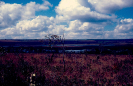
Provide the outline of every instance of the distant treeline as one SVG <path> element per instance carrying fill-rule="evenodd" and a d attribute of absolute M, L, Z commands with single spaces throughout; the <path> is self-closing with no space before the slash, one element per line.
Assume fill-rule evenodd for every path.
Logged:
<path fill-rule="evenodd" d="M 123 44 L 133 44 L 133 39 L 67 39 L 65 40 L 64 40 L 64 44 L 67 45 L 68 44 L 72 44 L 76 45 L 77 44 L 84 44 L 82 45 L 87 44 L 94 45 L 92 44 L 101 45 L 108 45 Z M 48 45 L 49 44 L 49 40 L 41 39 L 1 39 L 0 42 L 0 46 L 41 46 Z M 55 41 L 54 44 L 58 44 L 59 45 L 63 44 L 63 42 L 62 41 L 58 42 L 59 41 Z"/>
<path fill-rule="evenodd" d="M 125 55 L 129 54 L 133 54 L 133 45 L 121 45 L 117 46 L 89 46 L 75 47 L 69 46 L 71 47 L 65 47 L 65 48 L 64 52 L 67 53 L 79 53 L 94 54 L 127 54 Z M 51 47 L 53 48 L 47 47 L 1 47 L 1 51 L 3 51 L 9 53 L 63 53 L 63 48 L 61 47 Z"/>
<path fill-rule="evenodd" d="M 99 54 L 133 54 L 133 39 L 68 39 L 70 40 L 66 39 L 68 40 L 64 40 L 64 45 L 65 53 L 76 53 Z M 50 46 L 48 45 L 50 45 L 48 40 L 34 39 L 11 39 L 7 40 L 3 39 L 4 40 L 0 40 L 0 45 L 1 49 L 2 49 L 8 53 L 63 53 L 63 43 L 61 42 L 56 42 L 56 41 Z M 52 45 L 52 49 L 51 47 Z"/>

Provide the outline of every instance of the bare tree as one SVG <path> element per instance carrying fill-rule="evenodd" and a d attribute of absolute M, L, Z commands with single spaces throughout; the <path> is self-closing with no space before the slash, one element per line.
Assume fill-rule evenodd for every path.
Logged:
<path fill-rule="evenodd" d="M 61 36 L 50 34 L 46 35 L 45 38 L 47 39 L 50 49 L 52 50 L 54 45 L 59 44 L 57 43 L 62 42 L 63 46 L 63 58 L 64 70 L 65 73 L 65 66 L 64 53 L 65 52 L 64 45 L 64 34 L 63 32 L 63 37 L 61 39 Z M 53 52 L 52 56 L 50 58 L 50 62 L 53 60 L 54 52 Z"/>
<path fill-rule="evenodd" d="M 53 50 L 53 46 L 59 43 L 60 41 L 61 43 L 61 37 L 57 35 L 49 34 L 45 36 L 46 41 L 48 41 L 48 45 L 49 45 L 51 52 Z M 48 54 L 49 60 L 49 62 L 52 62 L 53 61 L 54 53 L 54 51 L 51 56 L 49 55 Z"/>

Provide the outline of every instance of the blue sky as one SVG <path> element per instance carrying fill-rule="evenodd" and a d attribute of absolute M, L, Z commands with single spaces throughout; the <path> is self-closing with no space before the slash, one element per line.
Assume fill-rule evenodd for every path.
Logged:
<path fill-rule="evenodd" d="M 129 39 L 133 38 L 133 0 L 31 0 L 1 0 L 0 5 L 0 39 L 44 39 L 46 35 L 50 34 L 54 34 L 62 36 L 64 32 L 66 40 L 67 39 Z"/>

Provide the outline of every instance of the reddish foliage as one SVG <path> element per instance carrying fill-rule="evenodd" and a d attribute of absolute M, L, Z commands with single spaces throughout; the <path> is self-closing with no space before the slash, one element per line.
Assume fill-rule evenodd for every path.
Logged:
<path fill-rule="evenodd" d="M 47 60 L 48 58 L 48 54 L 41 54 L 25 53 L 21 53 L 18 55 L 12 54 L 14 53 L 9 53 L 8 55 L 4 56 L 1 57 L 1 61 L 5 66 L 14 67 L 12 71 L 14 70 L 18 77 L 23 80 L 25 81 L 28 79 L 26 79 L 29 75 L 30 74 L 34 72 L 36 75 L 36 76 L 41 78 L 43 74 L 44 77 L 45 75 L 46 80 L 47 80 L 51 81 L 46 83 L 51 83 L 56 82 L 54 83 L 58 85 L 65 84 L 68 82 L 70 83 L 66 85 L 75 84 L 81 84 L 88 85 L 101 83 L 105 85 L 113 84 L 116 82 L 114 81 L 122 82 L 118 84 L 120 84 L 125 83 L 118 74 L 121 74 L 126 80 L 127 78 L 126 83 L 130 83 L 131 84 L 130 80 L 132 80 L 133 75 L 132 73 L 133 69 L 130 67 L 133 66 L 132 62 L 132 59 L 126 55 L 116 55 L 116 56 L 115 60 L 113 57 L 115 56 L 111 55 L 100 55 L 88 54 L 87 58 L 85 54 L 77 54 L 65 55 L 65 66 L 66 70 L 65 72 L 63 71 L 62 54 L 58 55 L 57 53 L 54 58 L 53 56 L 53 61 L 49 63 Z M 126 75 L 128 76 L 122 75 L 127 73 L 127 70 L 130 75 Z M 126 71 L 123 70 L 123 68 L 125 69 L 126 67 Z M 97 56 L 99 56 L 98 58 L 97 60 Z M 2 69 L 0 70 L 1 72 L 2 70 Z M 72 58 L 75 57 L 77 58 Z M 105 59 L 106 57 L 106 61 Z"/>

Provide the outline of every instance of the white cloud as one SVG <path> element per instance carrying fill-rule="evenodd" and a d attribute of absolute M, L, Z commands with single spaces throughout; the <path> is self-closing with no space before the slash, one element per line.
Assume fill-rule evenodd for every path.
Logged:
<path fill-rule="evenodd" d="M 34 16 L 35 16 L 35 11 L 46 10 L 50 9 L 49 8 L 49 6 L 53 7 L 52 6 L 49 2 L 44 0 L 44 3 L 42 4 L 36 4 L 36 2 L 31 2 L 26 4 L 26 6 L 23 6 L 23 18 L 26 19 L 26 18 L 29 19 L 29 17 Z"/>
<path fill-rule="evenodd" d="M 39 38 L 45 38 L 43 37 L 47 34 L 53 34 L 62 35 L 63 33 L 63 29 L 66 28 L 65 25 L 56 25 L 55 20 L 53 17 L 42 16 L 38 16 L 30 20 L 22 20 L 17 23 L 16 26 L 11 27 L 13 28 L 8 28 L 1 30 L 0 29 L 0 34 L 4 35 L 4 38 L 13 38 L 11 39 L 20 38 L 24 38 L 29 39 L 27 38 L 31 39 L 34 38 L 32 39 Z M 0 38 L 2 37 L 3 39 L 2 35 Z"/>
<path fill-rule="evenodd" d="M 104 25 L 91 23 L 87 22 L 82 22 L 78 20 L 70 21 L 70 22 L 67 28 L 65 25 L 57 25 L 55 19 L 56 18 L 44 16 L 39 16 L 31 20 L 22 20 L 17 23 L 16 26 L 15 26 L 1 30 L 0 31 L 0 38 L 8 38 L 13 39 L 17 38 L 22 39 L 20 38 L 29 39 L 33 39 L 37 38 L 40 39 L 45 38 L 44 36 L 48 34 L 52 34 L 63 35 L 64 32 L 65 34 L 65 39 L 73 39 L 71 38 L 78 39 L 101 39 L 105 38 L 108 39 L 112 38 L 116 39 L 123 38 L 132 38 L 133 36 L 133 19 L 124 19 L 119 21 L 122 22 L 118 25 L 116 27 L 114 31 L 104 31 Z"/>
<path fill-rule="evenodd" d="M 49 28 L 50 29 L 51 29 L 55 28 L 53 27 L 54 23 L 54 21 L 53 17 L 41 16 L 37 16 L 37 17 L 31 20 L 23 20 L 16 24 L 16 29 L 21 30 L 21 33 L 22 31 L 26 38 L 28 36 L 30 38 L 32 36 L 36 38 L 42 36 L 42 34 L 44 34 L 48 33 Z"/>
<path fill-rule="evenodd" d="M 20 15 L 19 13 L 21 13 L 21 11 L 17 9 L 21 9 L 23 7 L 19 4 L 11 4 L 13 5 L 9 4 L 5 4 L 4 2 L 1 2 L 0 13 L 0 28 L 2 28 L 13 25 L 15 22 L 15 21 L 19 20 L 21 16 Z"/>
<path fill-rule="evenodd" d="M 69 24 L 69 27 L 65 30 L 68 31 L 75 31 L 79 30 L 79 28 L 82 24 L 82 22 L 78 20 L 73 20 L 75 21 L 71 21 Z"/>
<path fill-rule="evenodd" d="M 113 31 L 121 33 L 126 33 L 133 32 L 133 19 L 122 19 L 120 22 L 120 24 L 116 26 L 115 30 Z"/>
<path fill-rule="evenodd" d="M 81 2 L 83 1 L 80 0 L 81 1 L 79 2 L 79 0 L 65 0 L 61 0 L 59 4 L 55 9 L 55 11 L 59 14 L 57 15 L 62 16 L 66 19 L 73 19 L 71 20 L 75 19 L 74 20 L 76 19 L 87 22 L 107 22 L 112 20 L 116 18 L 117 17 L 113 15 L 111 16 L 105 14 L 99 13 L 95 11 L 93 11 L 89 8 L 91 7 L 86 7 L 79 3 Z"/>
<path fill-rule="evenodd" d="M 132 7 L 133 5 L 133 1 L 131 0 L 61 0 L 59 4 L 55 9 L 58 15 L 56 17 L 57 20 L 65 22 L 68 20 L 73 20 L 68 23 L 69 27 L 65 29 L 67 37 L 68 38 L 95 38 L 93 39 L 98 38 L 130 38 L 133 30 L 132 27 L 133 27 L 132 23 L 132 19 L 127 19 L 121 20 L 119 25 L 116 26 L 114 31 L 104 31 L 104 27 L 108 24 L 110 24 L 113 22 L 118 22 L 117 17 L 117 16 L 113 14 L 115 11 L 128 7 Z M 128 35 L 129 33 L 130 35 L 130 36 Z M 112 15 L 107 15 L 110 14 Z"/>
<path fill-rule="evenodd" d="M 103 30 L 104 25 L 99 24 L 95 24 L 87 22 L 82 22 L 78 20 L 73 20 L 75 21 L 71 21 L 69 24 L 69 27 L 65 30 L 68 31 L 90 31 L 88 30 L 93 31 L 94 31 L 97 30 L 95 31 Z"/>
<path fill-rule="evenodd" d="M 69 23 L 70 19 L 70 17 L 66 15 L 67 16 L 56 15 L 56 23 L 66 22 Z"/>
<path fill-rule="evenodd" d="M 16 22 L 19 22 L 17 21 L 27 19 L 34 18 L 35 16 L 35 11 L 44 10 L 50 9 L 49 8 L 49 6 L 53 6 L 47 1 L 43 1 L 45 2 L 42 4 L 37 4 L 34 2 L 27 3 L 25 6 L 20 4 L 14 4 L 16 3 L 12 4 L 9 4 L 4 2 L 0 2 L 0 29 L 3 29 L 10 26 L 10 27 L 16 24 Z"/>
<path fill-rule="evenodd" d="M 71 21 L 69 24 L 69 27 L 65 29 L 65 34 L 66 32 L 65 36 L 66 34 L 66 38 L 75 38 L 79 39 L 88 38 L 88 39 L 91 38 L 89 39 L 103 38 L 104 32 L 103 31 L 104 29 L 103 25 L 99 24 L 95 24 L 87 22 L 82 22 L 78 20 L 73 20 L 75 21 Z"/>
<path fill-rule="evenodd" d="M 114 35 L 119 38 L 132 38 L 133 36 L 133 19 L 123 19 L 119 22 L 121 23 L 115 27 L 114 31 Z"/>
<path fill-rule="evenodd" d="M 34 2 L 27 3 L 26 5 L 18 4 L 9 4 L 2 2 L 0 4 L 1 5 L 0 10 L 0 38 L 7 38 L 14 39 L 18 38 L 33 39 L 39 38 L 38 39 L 46 38 L 44 36 L 48 34 L 52 34 L 63 35 L 64 32 L 65 34 L 65 38 L 68 39 L 76 38 L 77 39 L 92 39 L 113 38 L 132 38 L 133 36 L 133 19 L 124 19 L 120 20 L 119 24 L 115 27 L 114 31 L 104 31 L 104 27 L 109 23 L 113 22 L 116 18 L 116 16 L 112 14 L 110 15 L 104 14 L 107 13 L 112 13 L 116 10 L 131 6 L 133 1 L 129 0 L 127 0 L 128 2 L 124 4 L 125 0 L 74 0 L 62 0 L 59 4 L 55 9 L 58 14 L 54 19 L 54 17 L 40 16 L 35 16 L 35 12 L 37 11 L 44 10 L 48 10 L 48 8 L 53 6 L 48 2 L 49 1 L 43 0 L 45 2 L 42 4 L 38 4 Z"/>
<path fill-rule="evenodd" d="M 22 20 L 17 23 L 16 26 L 15 26 L 11 28 L 7 28 L 0 31 L 0 34 L 4 35 L 4 38 L 27 38 L 25 39 L 32 38 L 45 38 L 44 36 L 47 34 L 52 34 L 63 35 L 64 32 L 65 34 L 65 38 L 88 38 L 86 37 L 91 38 L 97 38 L 101 36 L 102 38 L 103 31 L 103 27 L 102 25 L 94 24 L 86 22 L 82 22 L 78 20 L 71 21 L 69 25 L 69 27 L 67 27 L 64 25 L 57 25 L 55 21 L 54 21 L 55 19 L 53 17 L 39 16 L 31 20 Z"/>
<path fill-rule="evenodd" d="M 129 19 L 131 18 L 127 19 L 123 19 L 119 22 L 122 24 L 128 24 L 133 23 L 133 19 Z"/>
<path fill-rule="evenodd" d="M 49 25 L 51 25 L 53 22 L 50 21 L 49 17 L 43 16 L 39 16 L 31 20 L 23 20 L 16 24 L 16 28 L 20 28 L 25 31 L 32 31 L 36 30 L 37 31 L 41 31 L 43 29 L 46 31 Z"/>
<path fill-rule="evenodd" d="M 114 12 L 123 8 L 129 7 L 133 7 L 133 0 L 88 0 L 88 2 L 92 4 L 92 5 L 95 9 L 97 11 L 103 13 L 114 13 Z"/>
<path fill-rule="evenodd" d="M 103 35 L 104 33 L 103 38 L 106 39 L 119 39 L 116 35 L 115 37 L 114 31 L 104 31 Z"/>

